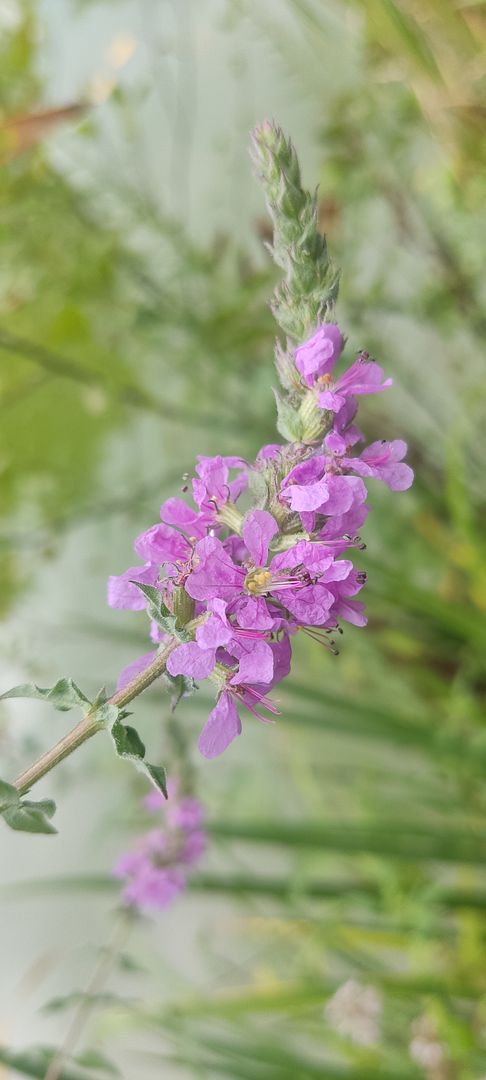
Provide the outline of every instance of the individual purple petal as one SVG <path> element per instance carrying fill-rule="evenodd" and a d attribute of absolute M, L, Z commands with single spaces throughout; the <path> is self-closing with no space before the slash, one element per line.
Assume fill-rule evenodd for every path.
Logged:
<path fill-rule="evenodd" d="M 258 631 L 270 630 L 273 626 L 275 620 L 268 610 L 267 605 L 263 597 L 256 597 L 248 596 L 236 600 L 232 605 L 232 612 L 239 628 Z"/>
<path fill-rule="evenodd" d="M 328 498 L 322 511 L 327 515 L 343 515 L 353 506 L 365 502 L 367 495 L 367 491 L 363 482 L 359 477 L 330 475 L 327 479 Z"/>
<path fill-rule="evenodd" d="M 310 338 L 295 351 L 295 364 L 307 385 L 312 386 L 317 378 L 331 372 L 343 347 L 343 337 L 337 324 L 321 324 Z"/>
<path fill-rule="evenodd" d="M 318 400 L 319 406 L 323 409 L 337 414 L 345 404 L 346 400 L 345 396 L 334 391 L 329 390 L 325 390 L 318 395 Z"/>
<path fill-rule="evenodd" d="M 229 497 L 231 502 L 235 503 L 243 491 L 245 491 L 248 485 L 248 478 L 246 472 L 242 472 L 234 480 L 230 481 L 228 486 L 229 492 Z"/>
<path fill-rule="evenodd" d="M 309 512 L 319 509 L 326 503 L 329 497 L 328 485 L 325 478 L 321 480 L 307 485 L 291 485 L 284 490 L 284 495 L 291 509 L 298 512 L 300 511 Z"/>
<path fill-rule="evenodd" d="M 280 492 L 284 493 L 285 489 L 290 485 L 307 485 L 321 479 L 325 471 L 327 460 L 324 455 L 320 454 L 311 457 L 292 468 L 282 483 Z"/>
<path fill-rule="evenodd" d="M 152 662 L 157 654 L 156 651 L 152 651 L 134 660 L 122 670 L 118 677 L 117 686 L 117 690 L 121 690 L 125 688 L 129 682 L 147 668 Z"/>
<path fill-rule="evenodd" d="M 153 526 L 137 537 L 134 544 L 134 548 L 138 555 L 146 561 L 162 564 L 168 561 L 187 560 L 191 551 L 190 545 L 184 536 L 175 529 L 161 523 Z"/>
<path fill-rule="evenodd" d="M 208 504 L 210 500 L 218 506 L 224 505 L 230 498 L 233 502 L 246 485 L 246 476 L 243 472 L 243 477 L 229 483 L 229 469 L 234 468 L 246 470 L 246 463 L 243 459 L 233 456 L 220 456 L 210 457 L 199 455 L 197 461 L 196 472 L 199 479 L 194 479 L 192 484 L 194 501 L 201 507 Z"/>
<path fill-rule="evenodd" d="M 368 620 L 365 614 L 364 604 L 360 601 L 350 600 L 344 597 L 339 597 L 332 609 L 332 614 L 336 616 L 344 619 L 350 623 L 358 627 L 363 627 L 367 625 Z"/>
<path fill-rule="evenodd" d="M 344 407 L 347 398 L 351 396 L 381 392 L 392 385 L 393 381 L 390 377 L 382 382 L 384 374 L 383 369 L 373 361 L 358 358 L 340 377 L 333 386 L 319 395 L 319 403 L 322 408 L 338 413 Z"/>
<path fill-rule="evenodd" d="M 194 640 L 180 645 L 170 655 L 167 660 L 167 670 L 172 676 L 183 675 L 196 679 L 203 679 L 208 677 L 214 668 L 216 658 L 214 649 L 202 649 Z"/>
<path fill-rule="evenodd" d="M 151 563 L 147 565 L 131 567 L 120 575 L 111 575 L 108 580 L 108 603 L 110 607 L 134 610 L 143 610 L 146 605 L 146 599 L 140 589 L 131 582 L 138 581 L 145 584 L 156 585 L 159 574 L 159 569 L 157 565 Z"/>
<path fill-rule="evenodd" d="M 238 595 L 242 589 L 246 575 L 245 570 L 236 566 L 217 537 L 208 537 L 196 544 L 196 555 L 198 564 L 188 577 L 185 584 L 186 591 L 196 600 L 211 600 L 215 598 L 230 600 Z"/>
<path fill-rule="evenodd" d="M 279 530 L 276 522 L 272 515 L 265 511 L 256 509 L 248 512 L 243 520 L 242 531 L 243 540 L 256 567 L 266 566 L 269 544 Z"/>
<path fill-rule="evenodd" d="M 351 395 L 371 393 L 381 391 L 393 385 L 393 381 L 390 377 L 383 382 L 384 371 L 380 365 L 373 361 L 357 359 L 340 377 L 335 385 L 338 392 L 345 392 L 347 396 Z"/>
<path fill-rule="evenodd" d="M 241 723 L 236 706 L 229 692 L 224 690 L 220 695 L 216 704 L 211 712 L 199 738 L 198 746 L 201 753 L 204 757 L 211 759 L 219 755 L 228 747 L 235 737 L 241 734 Z"/>
<path fill-rule="evenodd" d="M 266 444 L 258 452 L 256 460 L 261 461 L 278 458 L 283 450 L 283 446 L 280 444 Z"/>
<path fill-rule="evenodd" d="M 262 640 L 250 641 L 244 639 L 236 642 L 232 646 L 231 651 L 239 660 L 238 671 L 230 681 L 234 685 L 260 683 L 267 684 L 271 683 L 273 676 L 273 653 L 269 644 Z"/>
<path fill-rule="evenodd" d="M 375 442 L 366 448 L 359 457 L 343 459 L 343 464 L 364 476 L 369 476 L 381 479 L 391 490 L 398 491 L 407 490 L 413 482 L 414 475 L 412 470 L 402 459 L 407 451 L 407 444 L 401 440 L 388 441 L 384 440 Z"/>
<path fill-rule="evenodd" d="M 216 649 L 220 646 L 228 643 L 232 638 L 232 631 L 227 621 L 223 621 L 219 615 L 211 614 L 209 618 L 196 629 L 196 640 L 198 645 L 203 649 Z"/>
<path fill-rule="evenodd" d="M 284 592 L 283 596 L 285 605 L 301 625 L 320 625 L 325 623 L 335 599 L 333 593 L 323 585 L 318 584 L 293 592 Z"/>
<path fill-rule="evenodd" d="M 369 512 L 369 508 L 362 503 L 354 503 L 345 514 L 329 517 L 325 524 L 319 533 L 319 538 L 324 541 L 331 541 L 335 542 L 338 538 L 343 538 L 343 546 L 341 550 L 345 550 L 347 545 L 345 542 L 346 537 L 353 537 L 365 522 Z"/>
<path fill-rule="evenodd" d="M 195 510 L 182 500 L 174 497 L 167 500 L 160 506 L 160 515 L 163 521 L 184 531 L 188 537 L 200 539 L 206 535 L 208 527 L 214 522 L 214 509 L 203 511 Z"/>
<path fill-rule="evenodd" d="M 279 640 L 270 643 L 270 648 L 272 649 L 274 661 L 274 671 L 271 685 L 274 686 L 289 674 L 291 667 L 291 659 L 292 655 L 291 642 L 287 634 Z"/>

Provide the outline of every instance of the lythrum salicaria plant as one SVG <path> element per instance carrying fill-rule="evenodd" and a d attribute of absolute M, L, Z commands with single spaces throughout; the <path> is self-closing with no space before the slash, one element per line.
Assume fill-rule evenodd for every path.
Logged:
<path fill-rule="evenodd" d="M 361 351 L 351 362 L 342 360 L 346 340 L 335 316 L 339 276 L 330 259 L 325 238 L 318 232 L 316 197 L 303 190 L 295 148 L 275 123 L 263 122 L 252 134 L 252 155 L 274 226 L 273 257 L 284 273 L 272 301 L 272 311 L 286 338 L 276 343 L 276 367 L 281 387 L 276 391 L 278 442 L 262 447 L 253 463 L 238 457 L 198 457 L 190 498 L 169 498 L 160 508 L 160 520 L 134 540 L 139 563 L 109 580 L 108 603 L 113 607 L 148 611 L 152 649 L 121 672 L 116 691 L 109 699 L 103 691 L 91 702 L 69 678 L 46 690 L 30 684 L 11 689 L 2 697 L 32 697 L 49 701 L 61 711 L 79 706 L 84 715 L 75 728 L 12 783 L 0 783 L 0 808 L 6 822 L 15 829 L 52 833 L 53 801 L 25 799 L 33 784 L 98 731 L 110 732 L 117 752 L 145 768 L 153 783 L 167 796 L 164 768 L 145 762 L 145 748 L 135 728 L 125 723 L 127 706 L 157 679 L 172 692 L 174 706 L 207 678 L 213 684 L 215 701 L 199 738 L 199 750 L 207 759 L 220 755 L 242 731 L 243 717 L 272 721 L 279 713 L 271 692 L 290 672 L 294 636 L 302 631 L 334 652 L 333 635 L 346 621 L 362 627 L 367 621 L 359 595 L 367 576 L 354 568 L 350 553 L 362 544 L 358 532 L 368 516 L 366 479 L 379 478 L 395 492 L 409 488 L 414 474 L 403 460 L 407 446 L 400 440 L 375 442 L 362 448 L 365 439 L 355 420 L 361 396 L 384 391 L 392 384 L 369 354 Z M 128 896 L 148 896 L 134 869 L 139 852 L 126 871 Z M 150 851 L 136 864 L 149 873 Z M 177 874 L 170 879 L 177 893 Z"/>

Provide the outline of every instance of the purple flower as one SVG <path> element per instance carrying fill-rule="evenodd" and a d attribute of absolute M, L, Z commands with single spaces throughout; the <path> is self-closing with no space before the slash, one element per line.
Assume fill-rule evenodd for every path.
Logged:
<path fill-rule="evenodd" d="M 362 476 L 380 478 L 392 491 L 401 491 L 406 490 L 412 485 L 414 476 L 412 469 L 402 460 L 407 451 L 407 444 L 401 440 L 388 441 L 382 440 L 370 444 L 358 457 L 348 458 L 343 458 L 341 464 Z"/>
<path fill-rule="evenodd" d="M 296 349 L 295 356 L 295 364 L 305 383 L 310 387 L 314 385 L 316 379 L 331 372 L 343 348 L 343 337 L 337 324 L 326 323 L 319 326 L 311 338 Z"/>
<path fill-rule="evenodd" d="M 137 554 L 147 562 L 159 565 L 169 562 L 185 561 L 190 557 L 191 547 L 186 537 L 175 529 L 165 524 L 161 523 L 154 525 L 138 536 L 134 543 L 134 548 Z"/>
<path fill-rule="evenodd" d="M 134 610 L 143 610 L 146 605 L 146 601 L 141 590 L 131 582 L 137 581 L 154 586 L 157 582 L 159 573 L 157 565 L 148 562 L 147 565 L 131 567 L 119 576 L 110 576 L 108 580 L 108 603 L 110 607 Z"/>
<path fill-rule="evenodd" d="M 353 505 L 364 503 L 367 493 L 363 482 L 356 482 L 357 478 L 338 475 L 328 470 L 329 461 L 325 455 L 316 455 L 292 469 L 281 485 L 281 497 L 291 509 L 300 513 L 319 512 L 325 515 L 344 515 Z"/>
<path fill-rule="evenodd" d="M 206 758 L 217 757 L 241 734 L 240 706 L 265 723 L 279 712 L 268 694 L 290 671 L 293 635 L 301 630 L 332 650 L 330 635 L 342 619 L 363 627 L 366 622 L 363 605 L 356 597 L 366 579 L 344 555 L 353 547 L 364 548 L 358 533 L 368 515 L 365 480 L 378 477 L 393 490 L 404 490 L 412 484 L 413 472 L 403 460 L 407 445 L 400 440 L 375 442 L 358 454 L 353 450 L 364 438 L 355 421 L 360 396 L 385 390 L 392 382 L 365 352 L 337 379 L 333 371 L 344 344 L 338 324 L 322 324 L 295 352 L 295 363 L 306 389 L 292 375 L 291 409 L 314 397 L 325 412 L 322 431 L 332 425 L 317 446 L 303 443 L 269 444 L 261 448 L 253 467 L 239 457 L 199 456 L 192 486 L 194 508 L 180 498 L 167 499 L 160 508 L 161 521 L 144 531 L 135 541 L 135 550 L 144 563 L 109 580 L 109 604 L 141 611 L 147 603 L 136 582 L 157 586 L 170 613 L 184 620 L 185 640 L 175 643 L 167 661 L 167 674 L 199 680 L 210 678 L 216 687 L 216 702 L 199 737 L 199 749 Z M 167 832 L 157 836 L 125 864 L 128 894 L 134 903 L 159 905 L 179 889 L 181 869 L 196 861 L 204 843 L 199 806 L 175 793 L 167 817 Z M 259 504 L 244 514 L 234 505 L 247 486 L 249 474 L 254 478 Z M 154 651 L 131 663 L 120 675 L 118 687 L 123 687 L 152 662 Z M 165 621 L 152 618 L 150 635 L 155 644 L 169 640 Z"/>
<path fill-rule="evenodd" d="M 368 359 L 368 354 L 364 353 L 334 382 L 329 381 L 329 387 L 318 395 L 319 405 L 324 409 L 337 413 L 343 408 L 349 397 L 383 391 L 392 385 L 393 380 L 389 378 L 382 382 L 384 373 L 382 368 L 374 361 Z"/>
<path fill-rule="evenodd" d="M 114 876 L 125 881 L 122 896 L 126 904 L 143 912 L 159 910 L 169 906 L 186 888 L 191 867 L 200 861 L 206 846 L 206 834 L 203 827 L 204 819 L 204 809 L 199 801 L 193 797 L 180 794 L 178 783 L 170 777 L 167 784 L 169 796 L 168 805 L 159 792 L 152 792 L 144 798 L 143 805 L 150 812 L 164 811 L 166 826 L 150 830 L 139 839 L 134 850 L 124 853 L 118 860 L 113 869 Z"/>
<path fill-rule="evenodd" d="M 234 503 L 247 485 L 246 463 L 239 457 L 225 456 L 207 457 L 200 455 L 197 460 L 196 472 L 199 479 L 194 479 L 192 485 L 194 500 L 201 509 L 212 511 L 214 515 L 216 509 L 228 502 Z M 239 469 L 239 475 L 234 480 L 229 481 L 230 469 Z"/>
<path fill-rule="evenodd" d="M 208 719 L 199 737 L 198 746 L 201 753 L 205 757 L 210 759 L 220 755 L 242 731 L 241 723 L 234 699 L 229 691 L 223 691 L 219 696 L 215 706 L 209 714 Z"/>

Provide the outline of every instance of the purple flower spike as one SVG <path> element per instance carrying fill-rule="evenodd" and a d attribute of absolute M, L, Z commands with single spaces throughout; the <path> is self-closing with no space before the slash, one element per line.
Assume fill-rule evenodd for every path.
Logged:
<path fill-rule="evenodd" d="M 374 442 L 359 453 L 354 448 L 365 439 L 355 422 L 360 396 L 384 391 L 392 382 L 365 352 L 338 377 L 334 370 L 344 344 L 339 325 L 325 323 L 295 351 L 295 365 L 302 379 L 300 383 L 287 352 L 284 384 L 290 386 L 289 419 L 284 417 L 281 429 L 297 433 L 301 441 L 264 445 L 252 466 L 239 457 L 199 456 L 192 485 L 194 506 L 179 498 L 167 499 L 160 508 L 161 521 L 138 536 L 134 547 L 143 564 L 109 580 L 109 604 L 139 611 L 148 605 L 153 643 L 167 642 L 184 627 L 167 660 L 167 674 L 197 680 L 209 678 L 217 685 L 217 700 L 199 737 L 199 750 L 207 759 L 220 755 L 242 731 L 238 710 L 242 705 L 261 722 L 271 722 L 279 711 L 269 694 L 290 671 L 293 637 L 300 629 L 320 645 L 336 652 L 331 636 L 343 620 L 361 627 L 367 623 L 363 605 L 356 597 L 367 579 L 345 555 L 355 548 L 364 549 L 359 532 L 369 513 L 365 480 L 379 478 L 393 491 L 405 491 L 413 481 L 412 469 L 403 461 L 407 445 L 401 440 Z M 146 842 L 142 858 L 138 854 L 125 894 L 134 904 L 159 906 L 179 888 L 180 878 L 166 868 L 168 853 L 157 836 L 154 845 Z M 205 839 L 195 821 L 177 865 L 186 869 L 197 858 Z M 154 653 L 147 653 L 123 670 L 118 685 L 122 688 L 150 663 Z M 190 826 L 176 791 L 174 807 L 166 817 L 171 829 L 184 830 Z M 157 586 L 163 606 L 158 617 L 157 603 L 147 601 L 135 582 Z M 248 486 L 257 492 L 258 504 L 242 511 L 236 502 Z M 159 863 L 153 865 L 155 847 Z"/>
<path fill-rule="evenodd" d="M 337 324 L 331 324 L 320 325 L 311 338 L 298 348 L 295 353 L 295 364 L 304 381 L 309 387 L 313 386 L 317 378 L 331 373 L 343 347 L 343 337 Z"/>
<path fill-rule="evenodd" d="M 112 872 L 115 877 L 125 881 L 122 896 L 127 905 L 145 913 L 161 910 L 171 905 L 187 887 L 192 868 L 199 862 L 206 848 L 206 834 L 204 830 L 204 808 L 198 800 L 187 795 L 181 796 L 178 782 L 171 776 L 167 783 L 169 802 L 158 792 L 153 791 L 143 799 L 143 806 L 149 813 L 162 815 L 162 826 L 151 829 L 139 839 L 134 849 L 123 854 L 117 861 Z"/>

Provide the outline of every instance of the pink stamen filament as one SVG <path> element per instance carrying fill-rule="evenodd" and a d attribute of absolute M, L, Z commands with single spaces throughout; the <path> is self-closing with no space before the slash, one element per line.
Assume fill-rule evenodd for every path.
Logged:
<path fill-rule="evenodd" d="M 269 718 L 262 715 L 255 706 L 259 703 L 273 715 L 281 715 L 280 711 L 272 700 L 265 696 L 260 694 L 247 685 L 243 687 L 230 687 L 230 692 L 254 715 L 263 722 L 269 723 Z M 251 701 L 246 700 L 247 696 L 255 700 L 255 705 Z"/>

